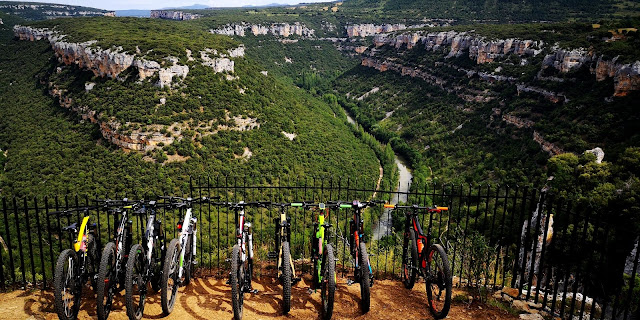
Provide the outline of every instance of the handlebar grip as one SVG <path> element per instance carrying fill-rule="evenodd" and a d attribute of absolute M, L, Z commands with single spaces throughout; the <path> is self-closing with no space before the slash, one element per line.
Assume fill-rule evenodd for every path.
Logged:
<path fill-rule="evenodd" d="M 395 205 L 391 204 L 384 204 L 384 208 L 395 208 Z"/>
<path fill-rule="evenodd" d="M 441 207 L 437 206 L 436 209 L 442 211 L 448 211 L 449 208 L 447 207 Z"/>

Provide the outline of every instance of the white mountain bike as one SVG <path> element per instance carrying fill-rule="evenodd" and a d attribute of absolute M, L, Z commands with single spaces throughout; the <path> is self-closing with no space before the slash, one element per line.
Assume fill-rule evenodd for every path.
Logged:
<path fill-rule="evenodd" d="M 207 202 L 210 198 L 203 198 L 197 199 L 173 197 L 167 197 L 168 207 L 177 209 L 186 208 L 186 213 L 183 219 L 179 220 L 177 227 L 180 233 L 178 238 L 172 239 L 168 246 L 165 257 L 163 277 L 161 283 L 161 303 L 164 314 L 166 315 L 170 314 L 174 307 L 179 287 L 188 285 L 193 275 L 194 267 L 197 263 L 196 258 L 197 232 L 197 218 L 193 217 L 192 208 L 193 204 Z"/>

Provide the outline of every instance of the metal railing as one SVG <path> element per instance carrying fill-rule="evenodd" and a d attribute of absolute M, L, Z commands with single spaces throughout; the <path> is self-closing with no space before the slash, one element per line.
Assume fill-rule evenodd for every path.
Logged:
<path fill-rule="evenodd" d="M 630 319 L 637 313 L 639 290 L 638 270 L 639 250 L 633 251 L 635 256 L 629 256 L 638 237 L 622 225 L 603 220 L 602 213 L 582 209 L 569 199 L 557 197 L 551 193 L 528 187 L 453 185 L 429 185 L 413 186 L 407 194 L 407 202 L 412 204 L 449 206 L 450 210 L 439 214 L 425 214 L 420 217 L 423 230 L 431 235 L 432 242 L 442 244 L 447 250 L 454 275 L 454 285 L 482 289 L 511 291 L 516 295 L 561 318 L 600 319 Z M 113 195 L 58 196 L 39 198 L 1 198 L 0 229 L 0 267 L 0 286 L 4 290 L 20 287 L 38 287 L 44 289 L 51 287 L 54 264 L 60 251 L 72 246 L 72 236 L 61 232 L 62 227 L 80 220 L 82 212 L 60 219 L 49 212 L 94 205 L 94 199 L 112 198 L 151 199 L 155 195 L 117 194 Z M 376 198 L 390 201 L 397 193 L 395 188 L 383 184 L 376 189 L 377 181 L 325 178 L 313 178 L 266 182 L 259 178 L 202 177 L 190 180 L 190 197 L 221 196 L 221 201 L 270 201 L 275 202 L 347 200 L 368 200 L 375 194 Z M 194 215 L 198 220 L 198 260 L 199 274 L 227 277 L 230 252 L 234 237 L 234 212 L 212 203 L 195 205 Z M 400 273 L 403 241 L 404 215 L 402 211 L 390 211 L 380 207 L 366 210 L 363 215 L 367 243 L 372 267 L 377 277 L 398 277 Z M 253 227 L 258 264 L 255 270 L 258 276 L 269 276 L 274 273 L 266 254 L 274 249 L 275 218 L 280 216 L 276 208 L 247 208 L 247 216 Z M 289 208 L 292 226 L 291 248 L 293 256 L 304 274 L 310 272 L 310 246 L 313 227 L 313 212 L 298 208 Z M 347 209 L 330 211 L 329 220 L 333 226 L 327 238 L 337 251 L 337 267 L 343 276 L 350 275 L 352 268 L 348 240 L 348 230 L 352 212 Z M 93 221 L 97 224 L 101 247 L 115 234 L 114 218 L 101 208 L 89 210 Z M 184 212 L 161 209 L 158 215 L 163 223 L 168 241 L 177 236 L 176 224 Z M 144 217 L 134 216 L 134 242 L 139 242 L 146 221 Z"/>

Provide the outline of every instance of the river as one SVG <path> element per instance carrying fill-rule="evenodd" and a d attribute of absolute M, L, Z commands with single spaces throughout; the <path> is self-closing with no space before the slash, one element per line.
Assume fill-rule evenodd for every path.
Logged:
<path fill-rule="evenodd" d="M 406 164 L 405 160 L 399 157 L 398 154 L 395 154 L 395 162 L 398 168 L 399 176 L 399 180 L 396 191 L 398 191 L 393 196 L 390 202 L 392 204 L 396 204 L 399 202 L 407 202 L 407 193 L 409 190 L 413 176 Z M 374 226 L 373 237 L 374 240 L 378 240 L 384 236 L 391 233 L 392 223 L 392 218 L 389 209 L 385 209 L 380 219 L 379 223 Z M 357 125 L 356 121 L 351 117 L 349 113 L 345 110 L 347 121 L 352 124 Z"/>
<path fill-rule="evenodd" d="M 396 191 L 398 192 L 394 194 L 390 202 L 392 204 L 396 204 L 400 202 L 407 202 L 407 193 L 410 187 L 412 179 L 412 175 L 404 160 L 402 159 L 396 154 L 394 159 L 398 168 L 399 176 L 399 182 Z M 383 236 L 391 234 L 392 222 L 392 217 L 390 213 L 391 209 L 384 209 L 383 213 L 378 224 L 374 226 L 373 235 L 373 240 L 380 240 Z"/>

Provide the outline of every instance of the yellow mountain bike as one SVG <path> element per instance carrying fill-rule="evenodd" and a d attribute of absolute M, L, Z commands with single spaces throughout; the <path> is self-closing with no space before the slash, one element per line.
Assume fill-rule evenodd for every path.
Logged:
<path fill-rule="evenodd" d="M 79 226 L 77 222 L 61 229 L 65 232 L 69 232 L 76 236 L 72 249 L 66 249 L 61 252 L 57 260 L 54 277 L 54 301 L 56 312 L 61 320 L 72 320 L 76 319 L 78 314 L 83 288 L 87 280 L 91 280 L 92 288 L 96 288 L 95 278 L 97 271 L 99 259 L 97 246 L 99 239 L 97 235 L 96 223 L 89 223 L 89 210 L 96 208 L 94 207 L 83 207 L 81 208 L 50 212 L 60 217 L 71 216 L 73 212 L 83 212 L 84 216 Z"/>

